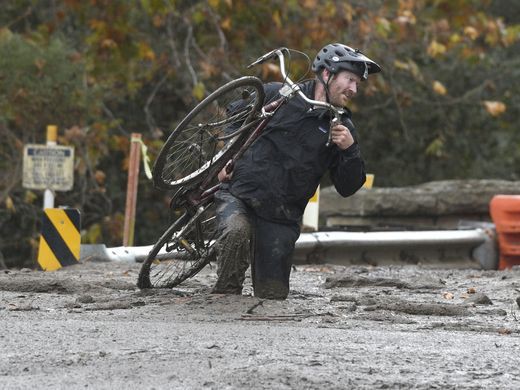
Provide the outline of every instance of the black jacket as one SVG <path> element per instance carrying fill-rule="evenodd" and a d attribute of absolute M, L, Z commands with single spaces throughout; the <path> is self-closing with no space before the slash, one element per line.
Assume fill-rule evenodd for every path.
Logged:
<path fill-rule="evenodd" d="M 326 148 L 330 121 L 328 111 L 324 110 L 309 111 L 310 106 L 297 96 L 293 98 L 275 114 L 262 134 L 235 165 L 229 187 L 230 192 L 254 209 L 257 215 L 271 221 L 283 223 L 292 223 L 300 221 L 308 200 L 313 196 L 322 176 L 329 170 L 331 179 L 337 191 L 344 197 L 354 194 L 365 182 L 365 170 L 357 141 L 346 150 L 342 151 L 335 145 Z M 265 84 L 266 102 L 279 97 L 280 83 Z M 302 91 L 310 98 L 314 97 L 315 80 L 301 84 Z M 341 121 L 349 129 L 356 141 L 356 131 L 347 113 Z"/>

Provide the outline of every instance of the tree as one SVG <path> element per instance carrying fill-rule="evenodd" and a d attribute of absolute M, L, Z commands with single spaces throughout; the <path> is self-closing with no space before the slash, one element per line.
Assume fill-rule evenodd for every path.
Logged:
<path fill-rule="evenodd" d="M 340 41 L 359 48 L 382 65 L 383 71 L 363 85 L 356 100 L 351 104 L 368 170 L 376 174 L 376 185 L 400 186 L 438 179 L 463 178 L 487 178 L 518 179 L 520 152 L 515 120 L 520 106 L 518 89 L 519 7 L 514 1 L 426 0 L 373 1 L 305 0 L 270 1 L 232 0 L 142 0 L 138 1 L 104 0 L 49 2 L 23 0 L 6 4 L 0 17 L 0 131 L 6 142 L 0 147 L 2 170 L 8 173 L 0 179 L 1 253 L 19 263 L 29 260 L 37 238 L 42 194 L 21 189 L 21 149 L 26 142 L 43 142 L 45 125 L 56 122 L 62 129 L 60 143 L 76 146 L 76 180 L 73 192 L 58 194 L 57 202 L 81 209 L 83 217 L 83 242 L 103 242 L 109 245 L 120 245 L 121 239 L 130 133 L 141 132 L 153 159 L 172 128 L 204 96 L 226 81 L 249 72 L 268 80 L 279 78 L 276 64 L 265 64 L 248 72 L 244 66 L 262 54 L 280 45 L 297 49 L 304 53 L 292 57 L 289 69 L 294 79 L 310 78 L 308 55 L 311 59 L 325 43 Z M 142 177 L 138 203 L 136 240 L 139 245 L 154 242 L 167 220 L 168 195 L 157 191 Z M 16 223 L 21 229 L 9 228 Z"/>

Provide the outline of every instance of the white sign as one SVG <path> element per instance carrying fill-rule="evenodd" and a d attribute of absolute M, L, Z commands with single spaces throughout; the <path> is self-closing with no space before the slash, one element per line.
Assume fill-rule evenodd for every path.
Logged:
<path fill-rule="evenodd" d="M 74 176 L 74 148 L 65 146 L 49 146 L 33 144 L 29 144 L 24 146 L 23 171 L 23 187 L 29 189 L 48 189 L 58 191 L 67 191 L 72 189 Z"/>

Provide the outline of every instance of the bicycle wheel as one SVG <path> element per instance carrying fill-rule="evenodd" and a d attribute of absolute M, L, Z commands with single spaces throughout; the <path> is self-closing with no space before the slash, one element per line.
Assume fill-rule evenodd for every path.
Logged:
<path fill-rule="evenodd" d="M 137 285 L 140 289 L 149 288 L 173 288 L 188 278 L 193 276 L 214 258 L 213 247 L 217 232 L 212 201 L 206 205 L 199 207 L 195 214 L 191 215 L 187 212 L 174 222 L 159 239 L 152 249 L 141 267 Z"/>
<path fill-rule="evenodd" d="M 264 92 L 262 83 L 258 78 L 249 76 L 234 80 L 217 89 L 194 108 L 181 122 L 170 135 L 161 150 L 154 165 L 153 172 L 154 185 L 159 188 L 166 189 L 171 189 L 191 183 L 200 181 L 209 173 L 213 174 L 216 169 L 215 164 L 220 163 L 220 170 L 229 159 L 232 153 L 232 146 L 240 139 L 252 130 L 252 126 L 241 132 L 242 127 L 254 120 L 264 100 Z"/>

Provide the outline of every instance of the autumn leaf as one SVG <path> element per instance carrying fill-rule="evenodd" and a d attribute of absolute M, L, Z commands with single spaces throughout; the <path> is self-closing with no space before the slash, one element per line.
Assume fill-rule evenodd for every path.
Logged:
<path fill-rule="evenodd" d="M 359 25 L 359 32 L 361 36 L 366 36 L 371 34 L 372 28 L 371 24 L 366 21 L 362 20 L 360 20 Z"/>
<path fill-rule="evenodd" d="M 304 0 L 303 5 L 303 7 L 310 9 L 315 9 L 317 5 L 317 0 Z"/>
<path fill-rule="evenodd" d="M 391 30 L 391 24 L 388 20 L 388 19 L 382 17 L 378 17 L 376 20 L 376 32 L 381 36 L 386 38 L 390 32 Z"/>
<path fill-rule="evenodd" d="M 10 211 L 11 212 L 16 212 L 16 207 L 15 209 L 14 203 L 11 197 L 9 196 L 8 195 L 5 201 L 5 205 L 6 209 Z"/>
<path fill-rule="evenodd" d="M 201 69 L 205 78 L 208 78 L 219 74 L 219 70 L 217 67 L 210 63 L 206 61 L 202 61 L 200 64 Z"/>
<path fill-rule="evenodd" d="M 430 56 L 432 57 L 436 57 L 445 53 L 446 51 L 446 46 L 440 43 L 435 40 L 433 40 L 428 47 L 427 51 Z"/>
<path fill-rule="evenodd" d="M 35 61 L 35 65 L 39 71 L 41 71 L 45 65 L 46 63 L 47 62 L 43 59 L 36 59 Z"/>
<path fill-rule="evenodd" d="M 266 79 L 269 78 L 276 78 L 281 74 L 279 66 L 273 63 L 265 63 L 263 64 L 262 65 L 262 78 Z"/>
<path fill-rule="evenodd" d="M 140 58 L 150 61 L 154 61 L 156 57 L 154 52 L 149 45 L 145 42 L 140 42 L 138 47 L 138 54 Z"/>
<path fill-rule="evenodd" d="M 344 17 L 346 21 L 351 22 L 353 18 L 354 14 L 354 11 L 352 6 L 348 4 L 344 4 Z"/>
<path fill-rule="evenodd" d="M 34 192 L 30 191 L 26 191 L 24 198 L 24 202 L 30 204 L 31 204 L 37 199 L 37 195 Z"/>
<path fill-rule="evenodd" d="M 226 17 L 221 21 L 220 25 L 222 29 L 227 31 L 231 30 L 232 24 L 232 20 L 230 17 Z"/>
<path fill-rule="evenodd" d="M 75 125 L 70 128 L 66 129 L 64 133 L 64 139 L 68 141 L 79 141 L 77 142 L 84 140 L 85 136 L 84 132 L 79 126 Z"/>
<path fill-rule="evenodd" d="M 474 27 L 470 26 L 466 26 L 464 29 L 464 34 L 470 38 L 471 40 L 475 40 L 478 36 L 479 34 L 477 30 Z"/>
<path fill-rule="evenodd" d="M 96 224 L 91 225 L 87 231 L 83 239 L 84 242 L 89 243 L 99 243 L 102 237 L 102 227 L 100 223 L 96 223 Z"/>
<path fill-rule="evenodd" d="M 277 9 L 276 11 L 274 11 L 272 15 L 272 19 L 274 22 L 277 28 L 281 28 L 282 24 L 280 13 Z"/>
<path fill-rule="evenodd" d="M 409 24 L 414 25 L 416 22 L 416 18 L 414 14 L 409 10 L 405 10 L 396 18 L 397 23 L 402 24 Z"/>
<path fill-rule="evenodd" d="M 8 28 L 4 27 L 0 28 L 0 43 L 7 42 L 11 39 L 12 39 L 13 34 L 12 33 Z"/>
<path fill-rule="evenodd" d="M 164 17 L 163 17 L 160 15 L 154 15 L 152 19 L 153 26 L 158 28 L 161 27 L 164 23 Z"/>
<path fill-rule="evenodd" d="M 460 42 L 462 39 L 460 35 L 456 33 L 455 33 L 449 36 L 449 42 L 454 45 Z"/>
<path fill-rule="evenodd" d="M 483 103 L 485 108 L 488 113 L 494 117 L 498 117 L 506 111 L 506 106 L 504 103 L 497 101 L 484 101 Z"/>
<path fill-rule="evenodd" d="M 103 171 L 99 170 L 96 170 L 94 176 L 94 177 L 96 181 L 99 185 L 103 185 L 105 181 L 106 177 L 106 175 Z"/>
<path fill-rule="evenodd" d="M 445 143 L 443 138 L 441 137 L 437 137 L 439 138 L 434 139 L 428 146 L 425 151 L 426 155 L 438 157 L 442 157 L 443 155 L 443 151 L 444 145 Z"/>
<path fill-rule="evenodd" d="M 436 80 L 435 80 L 432 85 L 434 92 L 440 95 L 446 95 L 447 91 L 444 85 L 440 82 Z"/>
<path fill-rule="evenodd" d="M 115 48 L 117 47 L 117 43 L 114 40 L 107 38 L 101 42 L 101 47 L 104 48 Z"/>
<path fill-rule="evenodd" d="M 194 86 L 192 90 L 192 94 L 196 99 L 200 101 L 201 100 L 204 98 L 205 92 L 204 84 L 203 84 L 200 82 Z"/>
<path fill-rule="evenodd" d="M 409 68 L 409 67 L 408 63 L 398 60 L 394 60 L 394 66 L 398 69 L 404 70 L 408 70 Z"/>
<path fill-rule="evenodd" d="M 217 9 L 220 3 L 220 1 L 218 0 L 208 0 L 208 4 L 214 9 Z"/>

